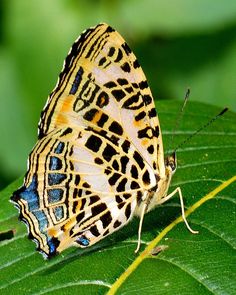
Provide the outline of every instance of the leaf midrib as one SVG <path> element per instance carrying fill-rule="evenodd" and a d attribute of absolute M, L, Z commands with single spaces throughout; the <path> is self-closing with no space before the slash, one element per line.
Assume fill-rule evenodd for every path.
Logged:
<path fill-rule="evenodd" d="M 115 282 L 112 286 L 107 294 L 108 295 L 112 295 L 116 293 L 116 292 L 126 280 L 136 269 L 141 263 L 143 261 L 148 257 L 151 252 L 152 249 L 163 239 L 163 237 L 179 223 L 183 221 L 182 216 L 181 216 L 176 219 L 161 232 L 157 237 L 153 239 L 145 249 L 140 254 L 121 275 Z M 187 217 L 202 205 L 209 200 L 213 198 L 221 191 L 227 187 L 236 180 L 236 175 L 235 175 L 220 185 L 203 197 L 189 208 L 185 213 L 186 218 Z"/>

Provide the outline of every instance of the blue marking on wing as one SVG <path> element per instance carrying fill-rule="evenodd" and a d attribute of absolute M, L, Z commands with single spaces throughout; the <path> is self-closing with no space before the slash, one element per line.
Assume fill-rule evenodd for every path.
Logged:
<path fill-rule="evenodd" d="M 31 211 L 39 209 L 39 196 L 37 190 L 37 179 L 35 174 L 32 179 L 32 181 L 29 186 L 24 188 L 19 194 L 20 198 L 21 198 L 26 201 L 27 201 L 28 207 L 30 212 Z"/>
<path fill-rule="evenodd" d="M 90 242 L 89 241 L 84 235 L 80 236 L 76 241 L 77 243 L 83 246 L 88 246 Z"/>
<path fill-rule="evenodd" d="M 50 253 L 54 253 L 56 249 L 55 245 L 51 239 L 48 241 L 49 251 Z"/>
<path fill-rule="evenodd" d="M 59 220 L 63 219 L 64 215 L 64 211 L 62 206 L 58 206 L 54 208 L 54 213 L 57 221 L 61 221 Z"/>
<path fill-rule="evenodd" d="M 62 167 L 62 163 L 61 159 L 58 158 L 54 156 L 52 156 L 51 158 L 50 156 L 50 160 L 49 169 L 52 170 L 60 170 Z"/>
<path fill-rule="evenodd" d="M 48 196 L 48 202 L 50 203 L 54 203 L 60 201 L 63 197 L 63 190 L 61 189 L 49 189 L 47 190 Z"/>
<path fill-rule="evenodd" d="M 79 86 L 82 79 L 82 76 L 84 72 L 82 67 L 80 67 L 80 68 L 76 74 L 75 78 L 74 80 L 70 91 L 69 94 L 75 94 L 78 89 Z"/>
<path fill-rule="evenodd" d="M 39 228 L 41 232 L 45 231 L 48 225 L 48 221 L 47 217 L 43 211 L 42 210 L 39 210 L 32 212 L 36 218 L 39 224 Z"/>
<path fill-rule="evenodd" d="M 64 180 L 66 179 L 66 175 L 61 173 L 49 173 L 48 176 L 48 183 L 50 186 L 59 184 Z"/>
<path fill-rule="evenodd" d="M 57 155 L 58 154 L 62 153 L 65 146 L 65 143 L 63 142 L 59 142 L 57 146 L 54 151 Z"/>
<path fill-rule="evenodd" d="M 49 258 L 55 255 L 56 255 L 57 251 L 56 250 L 60 243 L 58 239 L 54 237 L 50 237 L 47 239 L 47 243 L 49 247 L 49 254 L 48 256 Z"/>

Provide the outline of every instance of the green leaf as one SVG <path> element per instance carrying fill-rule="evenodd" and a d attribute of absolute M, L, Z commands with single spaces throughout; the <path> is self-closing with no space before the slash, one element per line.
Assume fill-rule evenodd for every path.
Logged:
<path fill-rule="evenodd" d="M 181 147 L 178 152 L 178 168 L 171 185 L 170 192 L 177 186 L 181 187 L 185 202 L 187 218 L 193 229 L 200 231 L 196 236 L 188 232 L 180 216 L 180 209 L 179 200 L 177 196 L 145 216 L 142 234 L 142 244 L 140 252 L 136 255 L 134 251 L 136 247 L 137 239 L 138 219 L 134 219 L 128 226 L 107 238 L 100 243 L 84 250 L 75 248 L 68 249 L 58 256 L 46 262 L 35 249 L 35 244 L 27 239 L 26 226 L 17 220 L 18 212 L 8 200 L 12 192 L 21 185 L 22 179 L 17 180 L 0 193 L 1 204 L 0 211 L 0 294 L 73 294 L 106 294 L 109 290 L 111 294 L 235 294 L 236 287 L 236 273 L 235 268 L 236 226 L 235 222 L 236 206 L 235 190 L 236 186 L 236 161 L 235 157 L 236 139 L 236 114 L 228 111 L 226 114 Z M 165 145 L 171 150 L 186 139 L 191 134 L 220 111 L 219 108 L 199 103 L 190 103 L 186 108 L 181 125 L 173 140 L 171 136 L 174 123 L 180 106 L 178 102 L 169 101 L 157 102 L 157 108 L 162 126 Z"/>

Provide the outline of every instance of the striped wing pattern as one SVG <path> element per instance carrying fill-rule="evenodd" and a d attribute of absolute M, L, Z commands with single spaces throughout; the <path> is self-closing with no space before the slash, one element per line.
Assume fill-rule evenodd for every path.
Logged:
<path fill-rule="evenodd" d="M 23 186 L 14 193 L 12 199 L 20 209 L 20 218 L 28 224 L 29 236 L 37 242 L 38 248 L 46 257 L 50 257 L 73 245 L 84 247 L 92 245 L 123 226 L 130 220 L 142 202 L 142 196 L 147 192 L 156 190 L 158 185 L 158 179 L 165 173 L 162 142 L 159 125 L 152 96 L 143 72 L 134 55 L 122 37 L 108 25 L 102 24 L 85 31 L 73 45 L 66 59 L 56 87 L 49 97 L 41 116 L 38 135 L 38 142 L 29 156 L 28 167 Z"/>

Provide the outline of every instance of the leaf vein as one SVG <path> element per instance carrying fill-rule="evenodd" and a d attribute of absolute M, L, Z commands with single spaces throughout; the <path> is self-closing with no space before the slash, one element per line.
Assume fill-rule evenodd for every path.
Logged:
<path fill-rule="evenodd" d="M 108 288 L 112 287 L 110 286 L 112 285 L 108 283 L 101 280 L 80 280 L 82 281 L 75 282 L 71 282 L 64 284 L 57 285 L 50 288 L 45 289 L 35 293 L 32 293 L 32 295 L 39 295 L 46 294 L 52 291 L 60 290 L 61 289 L 70 287 L 74 286 L 89 285 L 93 285 L 104 286 Z"/>

